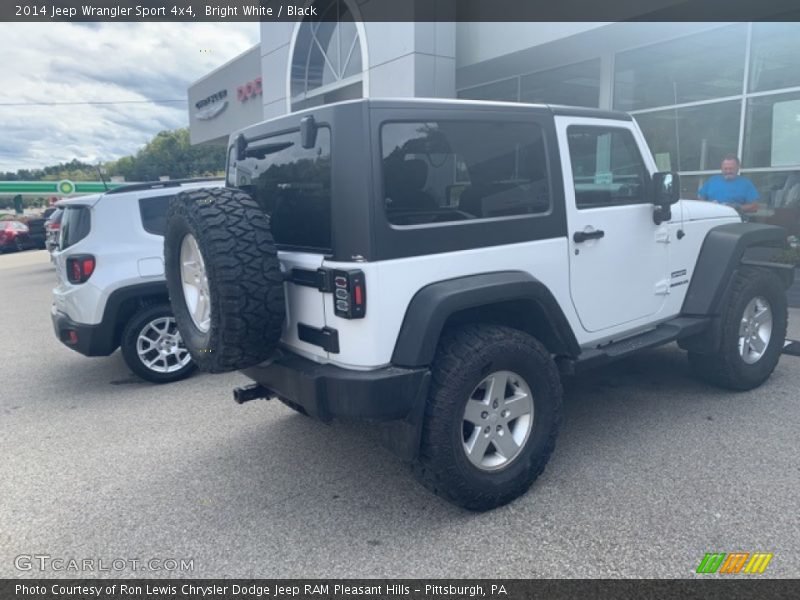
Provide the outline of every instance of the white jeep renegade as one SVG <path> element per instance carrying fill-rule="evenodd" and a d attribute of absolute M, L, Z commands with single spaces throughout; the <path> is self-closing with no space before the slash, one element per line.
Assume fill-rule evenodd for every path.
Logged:
<path fill-rule="evenodd" d="M 468 509 L 483 510 L 505 504 L 526 491 L 543 469 L 553 449 L 561 417 L 561 377 L 675 340 L 688 351 L 692 368 L 705 379 L 736 391 L 757 387 L 769 377 L 779 360 L 787 326 L 786 291 L 794 270 L 773 260 L 787 240 L 782 228 L 741 222 L 732 208 L 680 199 L 677 173 L 659 173 L 638 127 L 628 114 L 580 108 L 501 103 L 430 100 L 358 100 L 309 109 L 250 127 L 230 138 L 226 189 L 186 191 L 171 201 L 165 237 L 165 266 L 172 307 L 185 344 L 202 370 L 241 370 L 257 383 L 234 392 L 237 401 L 276 397 L 299 411 L 321 419 L 352 418 L 378 423 L 391 447 L 411 463 L 420 480 L 433 491 Z"/>
<path fill-rule="evenodd" d="M 159 383 L 175 381 L 186 377 L 196 368 L 180 337 L 168 302 L 163 263 L 163 235 L 170 198 L 181 190 L 222 186 L 221 181 L 159 181 L 124 186 L 99 195 L 85 196 L 58 202 L 63 212 L 58 246 L 51 259 L 56 265 L 58 284 L 53 291 L 52 318 L 56 335 L 67 346 L 87 356 L 108 356 L 120 347 L 125 361 L 132 371 L 146 380 Z"/>

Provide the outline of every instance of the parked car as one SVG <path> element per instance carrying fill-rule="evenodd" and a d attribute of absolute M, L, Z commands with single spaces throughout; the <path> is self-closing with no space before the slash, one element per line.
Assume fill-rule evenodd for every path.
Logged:
<path fill-rule="evenodd" d="M 120 347 L 125 361 L 134 373 L 151 382 L 164 383 L 184 378 L 194 371 L 195 365 L 180 336 L 168 302 L 163 265 L 163 235 L 169 199 L 181 190 L 220 186 L 219 180 L 157 182 L 124 186 L 99 195 L 63 200 L 57 204 L 62 211 L 58 248 L 53 251 L 59 285 L 53 290 L 52 318 L 56 335 L 65 345 L 87 356 L 108 356 Z"/>
<path fill-rule="evenodd" d="M 0 221 L 0 252 L 20 251 L 35 247 L 35 243 L 31 237 L 30 231 L 28 226 L 20 221 L 11 220 Z"/>
<path fill-rule="evenodd" d="M 46 249 L 46 226 L 45 228 L 46 219 L 42 217 L 33 217 L 27 219 L 25 223 L 29 229 L 29 234 L 34 247 L 38 249 Z"/>
<path fill-rule="evenodd" d="M 247 127 L 230 138 L 226 188 L 186 190 L 171 202 L 164 241 L 169 298 L 185 344 L 202 369 L 212 372 L 240 370 L 255 383 L 233 391 L 238 402 L 271 397 L 320 420 L 357 419 L 378 429 L 429 490 L 472 510 L 488 510 L 525 494 L 551 457 L 562 416 L 562 378 L 674 341 L 687 351 L 693 373 L 722 388 L 750 391 L 765 382 L 778 364 L 787 328 L 787 290 L 795 269 L 774 259 L 787 246 L 785 229 L 742 221 L 731 207 L 679 199 L 679 174 L 659 171 L 636 121 L 628 114 L 594 109 L 506 103 L 412 99 L 351 101 L 308 109 Z"/>
<path fill-rule="evenodd" d="M 45 223 L 45 231 L 46 233 L 45 242 L 47 250 L 51 253 L 57 248 L 62 214 L 63 216 L 63 209 L 55 207 L 48 217 Z M 84 201 L 86 201 L 86 197 L 84 197 Z"/>

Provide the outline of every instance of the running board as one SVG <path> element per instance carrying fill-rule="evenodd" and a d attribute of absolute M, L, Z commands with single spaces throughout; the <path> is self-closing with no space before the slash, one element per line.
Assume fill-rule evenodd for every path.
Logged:
<path fill-rule="evenodd" d="M 704 331 L 711 322 L 711 318 L 701 317 L 678 317 L 660 325 L 654 329 L 617 342 L 613 342 L 597 348 L 584 350 L 576 359 L 561 357 L 558 361 L 558 365 L 561 372 L 568 375 L 577 374 L 596 367 L 602 366 L 616 360 L 624 358 L 643 350 L 656 347 L 670 343 L 682 338 L 698 334 Z"/>

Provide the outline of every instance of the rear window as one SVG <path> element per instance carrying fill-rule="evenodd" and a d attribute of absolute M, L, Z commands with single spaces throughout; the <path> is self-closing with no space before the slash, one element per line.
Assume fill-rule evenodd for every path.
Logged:
<path fill-rule="evenodd" d="M 90 228 L 90 207 L 76 206 L 65 207 L 61 220 L 60 237 L 59 247 L 63 250 L 68 248 L 85 238 L 89 234 Z"/>
<path fill-rule="evenodd" d="M 550 210 L 550 192 L 544 139 L 541 127 L 535 123 L 517 122 L 438 121 L 430 122 L 385 123 L 381 131 L 383 167 L 384 204 L 388 220 L 392 225 L 408 226 L 447 222 L 542 214 Z"/>
<path fill-rule="evenodd" d="M 301 147 L 299 131 L 274 136 L 249 143 L 247 150 L 252 156 L 240 161 L 231 160 L 228 183 L 247 191 L 272 218 L 272 229 L 275 240 L 280 246 L 314 251 L 331 252 L 331 167 L 330 130 L 326 127 L 318 127 L 315 148 L 307 149 Z"/>
<path fill-rule="evenodd" d="M 170 195 L 166 196 L 159 196 L 139 199 L 139 205 L 143 228 L 148 232 L 156 235 L 163 236 L 165 232 L 167 215 L 170 199 L 175 196 Z"/>

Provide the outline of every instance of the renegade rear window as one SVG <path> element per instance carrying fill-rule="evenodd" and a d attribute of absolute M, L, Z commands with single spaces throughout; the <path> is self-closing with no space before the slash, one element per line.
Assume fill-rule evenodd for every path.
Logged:
<path fill-rule="evenodd" d="M 64 210 L 61 220 L 59 248 L 63 250 L 77 243 L 83 239 L 89 234 L 90 228 L 90 211 L 89 207 L 81 206 L 68 206 Z"/>
<path fill-rule="evenodd" d="M 299 131 L 274 136 L 251 142 L 247 148 L 248 153 L 256 155 L 240 161 L 231 160 L 227 182 L 248 192 L 271 217 L 273 235 L 279 246 L 316 251 L 331 252 L 331 169 L 330 130 L 326 127 L 318 127 L 315 148 L 308 149 L 302 148 Z"/>
<path fill-rule="evenodd" d="M 536 123 L 515 122 L 438 121 L 438 122 L 384 123 L 381 132 L 383 167 L 384 203 L 388 220 L 395 225 L 415 225 L 547 213 L 550 208 L 550 192 L 543 131 Z"/>
<path fill-rule="evenodd" d="M 160 196 L 139 199 L 139 205 L 143 228 L 148 232 L 152 234 L 163 236 L 165 232 L 167 213 L 172 195 Z"/>

